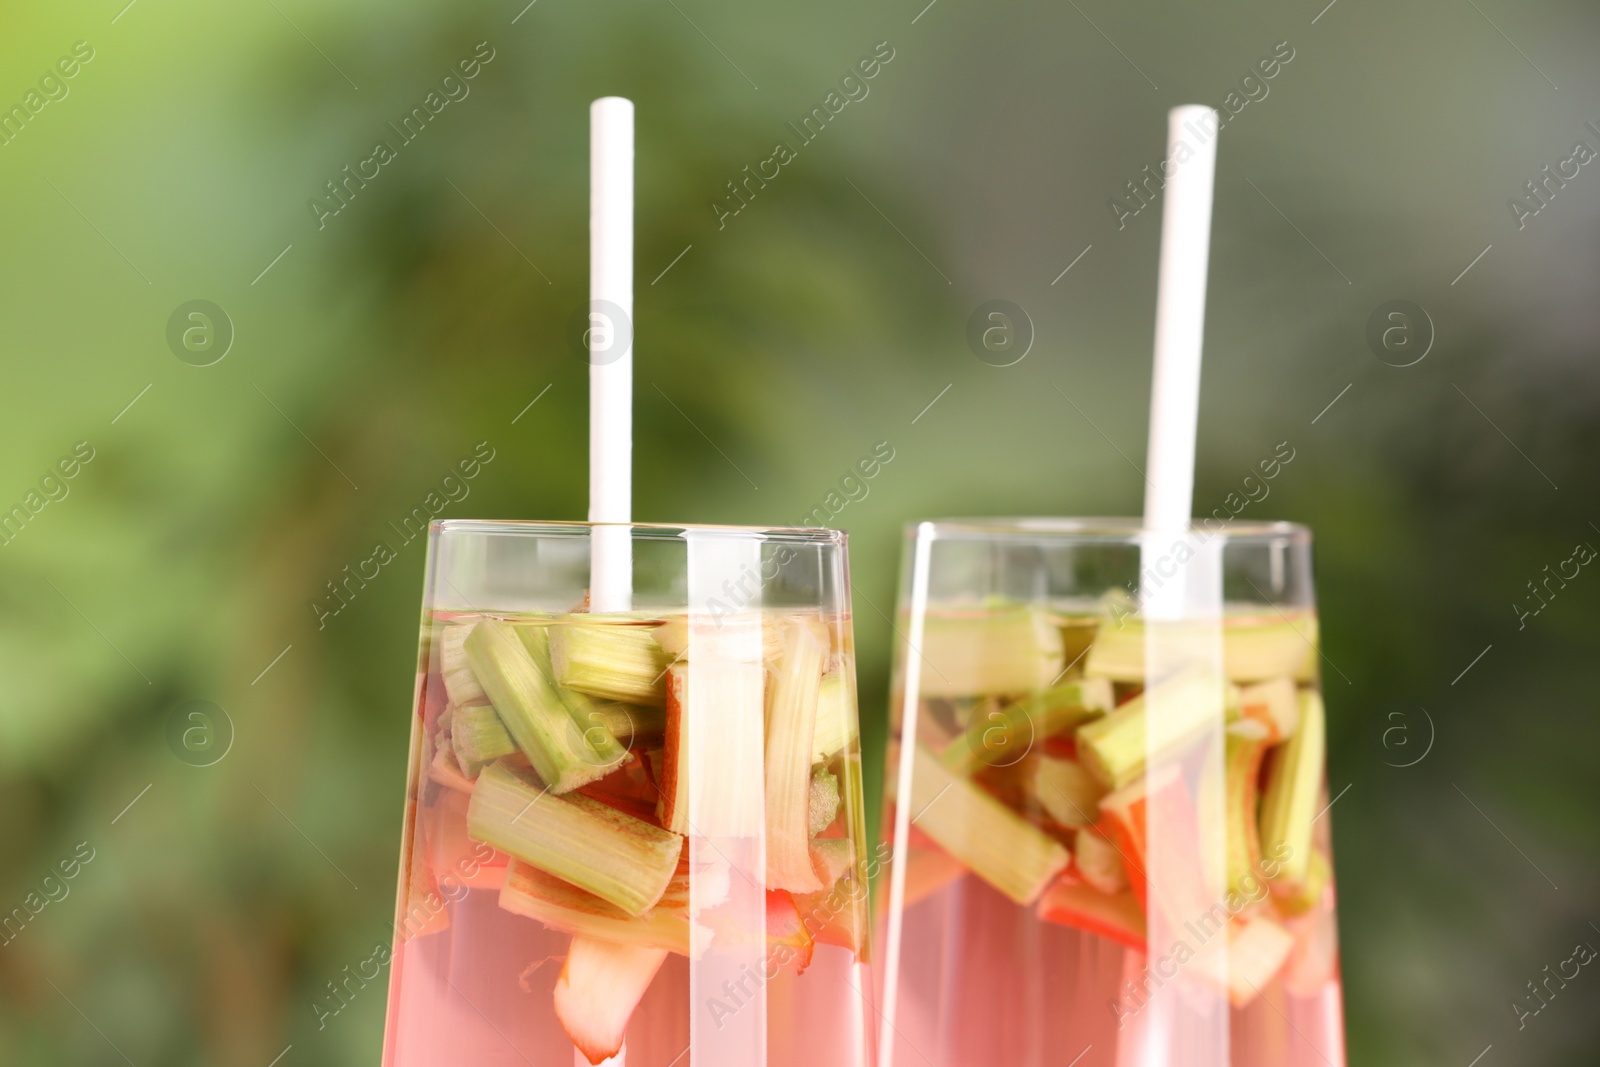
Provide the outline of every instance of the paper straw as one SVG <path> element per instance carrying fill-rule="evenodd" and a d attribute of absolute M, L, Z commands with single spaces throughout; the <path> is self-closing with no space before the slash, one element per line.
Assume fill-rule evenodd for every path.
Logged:
<path fill-rule="evenodd" d="M 590 265 L 590 299 L 588 341 L 590 357 L 590 523 L 631 523 L 633 227 L 634 106 L 627 98 L 605 97 L 591 104 Z M 632 587 L 631 531 L 625 526 L 595 528 L 591 546 L 590 610 L 598 613 L 630 610 Z"/>
<path fill-rule="evenodd" d="M 1169 114 L 1151 410 L 1149 428 L 1144 525 L 1151 536 L 1145 551 L 1146 572 L 1187 533 L 1191 519 L 1203 332 L 1218 126 L 1218 115 L 1210 106 L 1188 105 L 1172 109 Z M 1145 591 L 1145 613 L 1159 617 L 1175 617 L 1183 602 L 1183 583 L 1180 579 Z"/>
<path fill-rule="evenodd" d="M 1192 925 L 1225 888 L 1217 872 L 1226 872 L 1226 837 L 1219 813 L 1225 810 L 1223 744 L 1224 676 L 1221 641 L 1221 542 L 1199 543 L 1190 533 L 1210 233 L 1219 120 L 1213 108 L 1190 105 L 1169 111 L 1162 234 L 1140 585 L 1145 625 L 1146 714 L 1151 726 L 1176 719 L 1194 699 L 1215 699 L 1210 729 L 1179 757 L 1162 749 L 1157 728 L 1146 733 L 1145 864 L 1148 936 L 1152 949 L 1193 938 Z M 1156 985 L 1132 1030 L 1139 1036 L 1118 1047 L 1117 1067 L 1225 1067 L 1231 1055 L 1230 1015 L 1226 993 L 1197 962 Z M 1227 973 L 1226 938 L 1191 948 Z"/>
<path fill-rule="evenodd" d="M 1148 458 L 1145 525 L 1154 530 L 1181 531 L 1190 524 L 1201 362 L 1218 123 L 1217 113 L 1207 106 L 1189 105 L 1169 111 L 1168 142 L 1169 173 L 1165 185 Z"/>

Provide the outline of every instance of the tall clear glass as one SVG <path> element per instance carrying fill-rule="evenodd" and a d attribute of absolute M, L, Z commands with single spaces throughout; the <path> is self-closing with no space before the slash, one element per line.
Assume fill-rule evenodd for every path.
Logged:
<path fill-rule="evenodd" d="M 1129 520 L 1014 519 L 931 522 L 908 528 L 899 609 L 882 845 L 891 862 L 879 885 L 880 1066 L 943 1067 L 1344 1067 L 1344 1045 L 1310 531 L 1287 523 L 1231 524 L 1160 536 Z"/>
<path fill-rule="evenodd" d="M 866 846 L 845 534 L 827 530 L 446 521 L 430 529 L 384 1056 L 385 1067 L 593 1063 L 649 1067 L 783 1067 L 872 1064 L 865 887 L 874 866 Z M 595 542 L 631 568 L 632 611 L 600 614 L 586 610 Z"/>

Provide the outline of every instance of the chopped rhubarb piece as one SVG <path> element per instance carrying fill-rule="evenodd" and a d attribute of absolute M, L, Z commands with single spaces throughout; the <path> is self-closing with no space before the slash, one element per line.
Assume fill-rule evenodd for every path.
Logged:
<path fill-rule="evenodd" d="M 1261 856 L 1257 811 L 1259 796 L 1259 769 L 1268 745 L 1262 740 L 1240 736 L 1230 731 L 1225 742 L 1225 806 L 1228 891 L 1252 900 L 1262 892 L 1258 877 Z"/>
<path fill-rule="evenodd" d="M 1133 893 L 1126 889 L 1109 894 L 1093 886 L 1079 882 L 1068 873 L 1057 879 L 1045 892 L 1037 904 L 1037 913 L 1040 919 L 1088 931 L 1140 952 L 1145 952 L 1147 939 L 1145 915 Z"/>
<path fill-rule="evenodd" d="M 809 894 L 794 895 L 795 904 L 815 942 L 837 946 L 853 952 L 860 962 L 866 962 L 868 921 L 867 914 L 867 888 L 864 882 L 859 882 L 847 875 L 829 889 Z"/>
<path fill-rule="evenodd" d="M 1291 917 L 1304 915 L 1319 904 L 1332 875 L 1332 866 L 1324 852 L 1313 844 L 1304 882 L 1275 885 L 1274 899 L 1279 911 L 1285 916 Z"/>
<path fill-rule="evenodd" d="M 1112 895 L 1130 891 L 1130 878 L 1118 846 L 1096 829 L 1086 827 L 1074 837 L 1074 873 L 1087 885 L 1101 894 Z"/>
<path fill-rule="evenodd" d="M 661 898 L 678 865 L 684 839 L 581 794 L 556 795 L 502 761 L 485 768 L 478 780 L 467 815 L 470 835 L 610 902 L 632 917 L 641 915 Z"/>
<path fill-rule="evenodd" d="M 1292 618 L 1226 619 L 1222 625 L 1224 672 L 1230 681 L 1243 683 L 1283 677 L 1309 682 L 1314 676 L 1318 630 L 1316 616 L 1307 614 Z M 1085 674 L 1125 682 L 1143 682 L 1145 678 L 1145 629 L 1141 621 L 1126 618 L 1120 627 L 1102 628 L 1085 659 Z"/>
<path fill-rule="evenodd" d="M 1299 721 L 1299 698 L 1293 681 L 1288 678 L 1280 678 L 1254 685 L 1241 687 L 1238 691 L 1236 701 L 1240 722 L 1259 723 L 1265 727 L 1263 739 L 1272 744 L 1280 743 L 1296 732 Z"/>
<path fill-rule="evenodd" d="M 677 833 L 685 834 L 689 832 L 688 816 L 689 784 L 687 769 L 687 754 L 689 742 L 689 720 L 687 712 L 688 663 L 678 662 L 668 668 L 665 679 L 666 689 L 666 710 L 664 747 L 660 775 L 660 793 L 656 808 L 658 819 L 664 827 Z"/>
<path fill-rule="evenodd" d="M 834 635 L 826 619 L 817 611 L 780 611 L 768 613 L 762 628 L 762 655 L 768 662 L 780 660 L 785 653 L 792 628 L 799 627 L 805 629 L 824 650 L 823 663 L 825 672 L 836 665 L 829 653 L 834 641 Z"/>
<path fill-rule="evenodd" d="M 1204 947 L 1187 966 L 1196 974 L 1226 989 L 1231 1004 L 1236 1008 L 1244 1008 L 1254 1001 L 1283 968 L 1294 946 L 1294 938 L 1284 926 L 1270 919 L 1258 916 L 1243 920 L 1236 920 L 1229 924 L 1225 952 L 1221 951 L 1222 941 Z"/>
<path fill-rule="evenodd" d="M 930 615 L 926 620 L 921 652 L 925 662 L 920 690 L 923 698 L 956 697 L 1033 692 L 1051 684 L 1064 667 L 1062 637 L 1045 612 L 1033 606 L 1021 605 L 960 615 Z"/>
<path fill-rule="evenodd" d="M 821 679 L 813 741 L 812 763 L 826 762 L 855 742 L 857 735 L 857 721 L 856 704 L 849 671 L 837 670 L 827 674 Z"/>
<path fill-rule="evenodd" d="M 1065 677 L 1082 677 L 1085 656 L 1091 647 L 1101 626 L 1101 616 L 1062 616 L 1055 620 L 1060 630 L 1064 660 L 1067 665 Z"/>
<path fill-rule="evenodd" d="M 1159 903 L 1168 922 L 1175 927 L 1193 917 L 1206 914 L 1213 904 L 1200 851 L 1200 826 L 1189 789 L 1182 774 L 1174 767 L 1167 767 L 1148 777 L 1101 799 L 1102 820 L 1096 827 L 1115 844 L 1124 863 L 1132 890 L 1148 913 L 1153 903 Z M 1165 850 L 1152 878 L 1150 821 L 1155 821 Z"/>
<path fill-rule="evenodd" d="M 609 942 L 585 937 L 574 937 L 554 990 L 555 1013 L 574 1044 L 594 1066 L 620 1052 L 629 1018 L 668 954 L 664 949 Z"/>
<path fill-rule="evenodd" d="M 630 916 L 615 905 L 521 861 L 512 860 L 499 896 L 500 908 L 531 918 L 556 931 L 618 943 L 663 949 L 689 957 L 692 943 L 698 949 L 701 937 L 693 937 L 688 911 L 689 889 L 687 867 L 682 864 L 657 904 L 640 916 Z"/>
<path fill-rule="evenodd" d="M 439 631 L 438 646 L 441 677 L 450 702 L 459 705 L 485 702 L 488 697 L 469 664 L 463 645 L 473 628 L 471 623 L 444 624 Z"/>
<path fill-rule="evenodd" d="M 767 891 L 767 959 L 769 964 L 801 974 L 809 967 L 814 951 L 814 937 L 803 920 L 795 899 L 789 892 L 781 891 Z"/>
<path fill-rule="evenodd" d="M 814 838 L 811 843 L 812 866 L 824 888 L 815 893 L 794 895 L 796 904 L 816 941 L 849 949 L 861 963 L 867 962 L 869 921 L 868 912 L 869 879 L 865 857 L 858 854 L 854 842 L 866 840 L 865 811 L 862 799 L 862 779 L 859 755 L 851 755 L 838 761 L 843 798 L 843 830 L 850 836 Z"/>
<path fill-rule="evenodd" d="M 1310 913 L 1288 920 L 1286 925 L 1294 937 L 1294 947 L 1283 973 L 1284 987 L 1294 997 L 1312 997 L 1321 993 L 1327 983 L 1335 978 L 1338 970 L 1338 946 L 1336 912 L 1330 896 L 1318 904 Z"/>
<path fill-rule="evenodd" d="M 916 750 L 913 774 L 912 817 L 921 830 L 974 873 L 1019 904 L 1031 904 L 1070 860 L 1065 846 L 1022 818 L 969 779 L 952 775 L 934 755 L 919 745 Z"/>
<path fill-rule="evenodd" d="M 609 623 L 567 622 L 551 627 L 549 633 L 550 653 L 556 681 L 561 686 L 597 697 L 628 703 L 661 707 L 665 701 L 663 674 L 671 659 L 656 641 L 652 626 Z"/>
<path fill-rule="evenodd" d="M 445 788 L 469 795 L 474 789 L 474 780 L 464 776 L 448 741 L 438 748 L 429 765 L 428 774 L 430 779 Z"/>
<path fill-rule="evenodd" d="M 942 754 L 946 766 L 958 773 L 969 774 L 983 766 L 1004 766 L 1016 763 L 1046 739 L 1073 729 L 1086 722 L 1099 718 L 1112 709 L 1112 685 L 1104 679 L 1084 679 L 1055 686 L 997 709 L 976 708 L 965 733 L 952 741 Z"/>
<path fill-rule="evenodd" d="M 809 854 L 811 802 L 811 754 L 821 675 L 823 648 L 808 627 L 792 624 L 788 629 L 787 642 L 769 690 L 766 720 L 766 880 L 769 887 L 803 893 L 822 889 L 812 869 Z"/>
<path fill-rule="evenodd" d="M 762 638 L 759 617 L 713 618 L 697 617 L 690 622 L 685 640 L 693 644 L 694 657 L 674 664 L 667 670 L 664 743 L 660 771 L 659 822 L 669 830 L 709 838 L 755 838 L 761 835 L 765 815 L 763 802 L 765 765 L 763 737 L 766 722 L 763 665 L 759 657 Z M 805 818 L 806 798 L 802 798 L 801 819 Z"/>
<path fill-rule="evenodd" d="M 461 887 L 499 890 L 503 884 L 509 857 L 483 842 L 472 840 L 467 831 L 467 816 L 470 794 L 448 791 L 439 795 L 427 817 L 429 828 L 428 840 L 430 864 L 436 884 L 451 896 L 459 897 Z"/>
<path fill-rule="evenodd" d="M 1313 823 L 1321 805 L 1325 751 L 1325 714 L 1320 694 L 1309 689 L 1300 695 L 1300 722 L 1298 730 L 1285 743 L 1274 748 L 1270 756 L 1260 814 L 1260 842 L 1262 851 L 1280 864 L 1273 888 L 1291 895 L 1307 885 L 1312 857 Z"/>
<path fill-rule="evenodd" d="M 547 648 L 548 638 L 544 627 L 520 627 L 487 618 L 477 623 L 465 643 L 466 654 L 502 722 L 541 778 L 556 793 L 564 793 L 607 774 L 625 758 L 626 752 L 600 723 L 587 720 L 588 702 L 575 696 L 570 704 L 552 682 Z"/>
<path fill-rule="evenodd" d="M 838 778 L 822 767 L 817 767 L 812 774 L 809 795 L 808 823 L 809 833 L 813 838 L 827 829 L 837 818 L 841 798 Z"/>
<path fill-rule="evenodd" d="M 1108 790 L 1075 759 L 1055 757 L 1041 753 L 1029 756 L 1023 766 L 1022 782 L 1027 795 L 1052 821 L 1061 826 L 1076 828 L 1092 825 L 1099 818 L 1098 803 Z"/>
<path fill-rule="evenodd" d="M 405 940 L 441 931 L 449 927 L 449 915 L 444 902 L 439 896 L 429 860 L 428 835 L 432 812 L 421 801 L 423 790 L 408 791 L 400 869 L 404 884 L 397 903 L 396 940 Z M 422 739 L 422 757 L 426 759 L 434 740 L 426 733 Z"/>
<path fill-rule="evenodd" d="M 831 887 L 855 867 L 855 856 L 853 844 L 849 838 L 820 838 L 812 841 L 810 848 L 813 868 L 824 888 Z"/>
<path fill-rule="evenodd" d="M 1175 753 L 1204 734 L 1209 726 L 1223 726 L 1226 694 L 1220 680 L 1199 672 L 1184 673 L 1124 703 L 1103 718 L 1088 723 L 1077 731 L 1078 750 L 1083 763 L 1112 789 L 1121 789 L 1139 779 L 1145 772 L 1147 749 L 1161 758 Z M 1148 714 L 1152 697 L 1156 702 L 1157 715 Z M 1153 736 L 1146 738 L 1150 719 L 1155 721 Z"/>
<path fill-rule="evenodd" d="M 618 768 L 604 777 L 580 787 L 577 792 L 645 821 L 654 821 L 659 791 L 652 778 L 644 754 L 630 753 L 628 759 Z"/>
<path fill-rule="evenodd" d="M 517 751 L 517 747 L 491 705 L 484 703 L 457 707 L 451 712 L 450 733 L 455 757 L 463 775 L 468 778 L 475 778 L 488 763 Z"/>
<path fill-rule="evenodd" d="M 660 745 L 665 729 L 665 705 L 655 707 L 604 700 L 593 700 L 591 710 L 591 721 L 600 724 L 625 747 L 631 749 Z"/>

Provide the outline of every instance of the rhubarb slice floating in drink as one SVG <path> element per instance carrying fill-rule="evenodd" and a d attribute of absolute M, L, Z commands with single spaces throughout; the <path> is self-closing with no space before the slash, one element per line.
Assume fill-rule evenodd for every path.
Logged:
<path fill-rule="evenodd" d="M 622 1048 L 625 1031 L 631 1015 L 668 955 L 664 949 L 605 941 L 581 936 L 573 938 L 555 988 L 555 1011 L 577 1048 L 596 1066 L 618 1053 Z"/>
<path fill-rule="evenodd" d="M 468 829 L 472 836 L 615 905 L 629 916 L 640 916 L 659 901 L 677 867 L 684 839 L 591 798 L 575 794 L 562 796 L 503 762 L 492 765 L 479 776 L 468 813 Z"/>

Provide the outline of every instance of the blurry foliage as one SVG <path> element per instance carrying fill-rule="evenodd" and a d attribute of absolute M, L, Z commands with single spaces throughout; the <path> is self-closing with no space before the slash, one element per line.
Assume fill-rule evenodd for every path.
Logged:
<path fill-rule="evenodd" d="M 1599 544 L 1596 455 L 1593 189 L 1567 192 L 1531 235 L 1506 235 L 1501 202 L 1578 124 L 1555 113 L 1534 130 L 1509 103 L 1546 90 L 1467 14 L 1396 11 L 1380 42 L 1344 4 L 1321 19 L 1240 0 L 1222 18 L 1176 29 L 1164 8 L 1089 11 L 1164 87 L 1155 94 L 1067 7 L 897 9 L 684 7 L 762 88 L 754 90 L 670 4 L 540 5 L 411 3 L 326 9 L 139 4 L 121 13 L 33 8 L 0 47 L 7 100 L 77 38 L 93 40 L 98 58 L 0 157 L 0 287 L 7 386 L 0 502 L 14 501 L 80 439 L 97 457 L 0 555 L 0 855 L 0 910 L 18 905 L 80 840 L 97 850 L 69 890 L 0 950 L 0 1063 L 121 1063 L 267 1063 L 373 1063 L 386 999 L 375 985 L 319 1032 L 310 1005 L 326 983 L 389 936 L 424 546 L 416 540 L 321 631 L 309 606 L 482 440 L 497 453 L 450 516 L 581 519 L 586 487 L 586 373 L 564 336 L 587 297 L 587 102 L 613 92 L 639 102 L 635 514 L 640 520 L 788 524 L 814 506 L 873 441 L 889 439 L 898 455 L 849 511 L 869 767 L 881 751 L 900 523 L 934 514 L 1126 513 L 1138 507 L 1143 432 L 1158 216 L 1114 230 L 1103 199 L 1158 154 L 1162 109 L 1182 96 L 1212 101 L 1277 38 L 1294 39 L 1298 58 L 1227 135 L 1219 181 L 1197 507 L 1220 499 L 1281 439 L 1300 454 L 1249 517 L 1290 517 L 1316 529 L 1329 695 L 1335 820 L 1352 1063 L 1468 1062 L 1488 1042 L 1518 1064 L 1586 1064 L 1600 1028 L 1577 987 L 1518 1035 L 1507 1001 L 1586 933 L 1598 874 L 1596 596 L 1588 571 L 1521 632 L 1509 603 L 1579 539 Z M 721 230 L 708 204 L 882 38 L 898 48 L 871 91 Z M 496 59 L 323 230 L 304 205 L 484 39 Z M 1369 310 L 1399 294 L 1435 310 L 1441 337 L 1426 362 L 1401 371 L 1376 363 L 1359 340 Z M 1029 359 L 1004 371 L 974 361 L 962 338 L 970 308 L 997 295 L 1027 306 L 1040 332 Z M 209 369 L 179 364 L 163 340 L 171 308 L 200 295 L 227 307 L 239 332 L 233 352 Z M 232 718 L 234 748 L 213 768 L 185 766 L 168 749 L 169 712 L 193 698 L 213 700 Z M 1594 20 L 1556 4 L 1519 29 L 1569 88 L 1582 64 L 1547 57 L 1600 39 Z M 1414 768 L 1381 741 L 1399 711 L 1421 742 L 1423 706 L 1438 726 L 1434 751 Z M 1242 178 L 1248 175 L 1356 281 L 1347 288 Z M 1436 129 L 1416 123 L 1436 84 L 1460 95 Z M 1404 45 L 1440 30 L 1454 43 L 1422 64 Z M 1561 887 L 1555 891 L 1463 797 L 1465 793 Z M 1438 160 L 1479 152 L 1487 130 L 1496 150 L 1441 177 Z M 1454 289 L 1447 280 L 1491 238 L 1497 249 Z M 1313 426 L 1308 420 L 1348 382 L 1352 391 Z M 1094 249 L 1054 287 L 1048 281 L 1090 242 Z"/>

